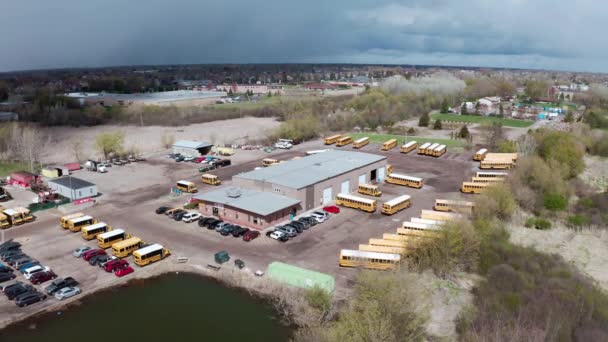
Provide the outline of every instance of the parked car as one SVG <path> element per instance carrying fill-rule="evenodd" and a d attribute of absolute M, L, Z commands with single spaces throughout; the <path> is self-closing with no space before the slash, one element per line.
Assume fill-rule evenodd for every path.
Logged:
<path fill-rule="evenodd" d="M 225 222 L 222 221 L 222 222 L 215 224 L 214 227 L 215 231 L 219 232 L 225 227 L 230 225 L 229 223 Z"/>
<path fill-rule="evenodd" d="M 15 271 L 11 268 L 5 265 L 1 265 L 3 266 L 0 266 L 0 273 L 4 273 L 9 272 L 11 273 Z"/>
<path fill-rule="evenodd" d="M 308 230 L 312 225 L 309 221 L 303 218 L 299 218 L 299 219 L 295 221 L 303 225 L 303 229 Z"/>
<path fill-rule="evenodd" d="M 229 224 L 227 225 L 226 225 L 218 232 L 223 236 L 227 236 L 233 232 L 236 228 L 236 226 Z"/>
<path fill-rule="evenodd" d="M 32 261 L 23 265 L 19 268 L 18 269 L 20 273 L 24 274 L 27 269 L 32 267 L 40 265 L 41 264 L 37 261 L 36 260 Z"/>
<path fill-rule="evenodd" d="M 172 159 L 174 159 L 182 155 L 179 153 L 170 153 L 167 157 L 167 158 Z"/>
<path fill-rule="evenodd" d="M 35 291 L 35 289 L 33 286 L 24 284 L 22 283 L 17 283 L 16 286 L 13 286 L 7 289 L 4 293 L 9 300 L 12 300 L 21 295 L 27 292 Z"/>
<path fill-rule="evenodd" d="M 316 211 L 312 213 L 311 216 L 318 219 L 321 223 L 322 222 L 326 220 L 329 219 L 329 214 L 326 212 L 320 211 Z"/>
<path fill-rule="evenodd" d="M 30 278 L 30 281 L 35 285 L 41 284 L 47 281 L 58 278 L 57 277 L 57 275 L 52 271 L 48 271 L 44 272 L 39 272 L 34 275 Z"/>
<path fill-rule="evenodd" d="M 11 262 L 8 264 L 17 269 L 24 265 L 25 264 L 33 261 L 33 259 L 29 257 L 26 256 L 26 257 L 21 258 Z"/>
<path fill-rule="evenodd" d="M 92 248 L 88 246 L 83 246 L 74 250 L 72 254 L 73 254 L 73 256 L 78 258 L 82 257 L 82 255 L 86 252 L 91 250 Z"/>
<path fill-rule="evenodd" d="M 93 257 L 89 260 L 89 264 L 92 266 L 96 266 L 100 264 L 98 263 L 104 262 L 110 260 L 110 256 L 106 255 L 98 255 Z"/>
<path fill-rule="evenodd" d="M 57 278 L 51 282 L 52 283 L 45 288 L 45 292 L 50 295 L 53 295 L 59 290 L 66 287 L 72 287 L 78 285 L 78 283 L 74 278 L 70 277 L 65 277 L 67 278 Z"/>
<path fill-rule="evenodd" d="M 211 165 L 217 167 L 223 167 L 230 166 L 231 164 L 231 160 L 229 159 L 219 159 L 217 160 L 213 160 L 215 161 L 211 162 Z"/>
<path fill-rule="evenodd" d="M 134 272 L 134 270 L 132 267 L 128 266 L 127 267 L 116 270 L 114 273 L 117 277 L 122 277 Z"/>
<path fill-rule="evenodd" d="M 198 220 L 202 217 L 201 214 L 194 212 L 187 212 L 187 213 L 183 215 L 182 220 L 183 222 L 190 223 Z"/>
<path fill-rule="evenodd" d="M 113 261 L 113 260 L 117 260 L 118 258 L 114 256 L 109 256 L 107 260 L 99 262 L 98 265 L 100 268 L 104 268 L 107 263 Z"/>
<path fill-rule="evenodd" d="M 9 289 L 15 286 L 24 285 L 26 284 L 20 281 L 17 281 L 13 283 L 9 283 L 1 285 L 0 284 L 0 289 L 2 292 L 6 292 Z"/>
<path fill-rule="evenodd" d="M 162 206 L 158 208 L 157 208 L 155 212 L 157 213 L 155 214 L 162 214 L 166 212 L 166 211 L 170 209 L 171 208 L 166 206 Z"/>
<path fill-rule="evenodd" d="M 37 274 L 35 273 L 50 271 L 50 269 L 49 267 L 37 265 L 38 266 L 34 266 L 27 269 L 25 271 L 23 274 L 26 279 L 31 279 L 33 275 Z"/>
<path fill-rule="evenodd" d="M 240 268 L 238 269 L 243 269 L 245 266 L 245 262 L 239 259 L 236 259 L 234 262 L 236 267 Z"/>
<path fill-rule="evenodd" d="M 304 220 L 310 224 L 312 226 L 314 226 L 319 223 L 316 219 L 310 216 L 308 216 L 300 218 L 300 220 Z"/>
<path fill-rule="evenodd" d="M 166 211 L 165 214 L 166 215 L 170 218 L 174 218 L 174 215 L 178 213 L 183 212 L 184 210 L 180 208 L 174 208 Z"/>
<path fill-rule="evenodd" d="M 195 157 L 189 156 L 185 156 L 183 160 L 185 162 L 193 162 L 195 159 Z"/>
<path fill-rule="evenodd" d="M 0 283 L 5 282 L 13 279 L 17 277 L 12 273 L 10 272 L 4 272 L 6 273 L 0 273 Z"/>
<path fill-rule="evenodd" d="M 20 254 L 24 254 L 19 248 L 17 249 L 15 249 L 4 251 L 1 253 L 0 254 L 0 258 L 2 258 L 2 260 L 6 260 L 9 257 L 13 255 Z"/>
<path fill-rule="evenodd" d="M 41 301 L 45 299 L 46 295 L 43 294 L 38 292 L 30 292 L 23 294 L 15 299 L 15 302 L 17 306 L 22 307 L 30 305 Z"/>
<path fill-rule="evenodd" d="M 184 215 L 186 215 L 188 212 L 184 210 L 181 210 L 173 215 L 173 219 L 176 221 L 181 221 Z"/>
<path fill-rule="evenodd" d="M 297 232 L 296 228 L 289 226 L 280 226 L 275 230 L 282 232 L 290 237 L 294 237 L 297 236 L 298 232 Z"/>
<path fill-rule="evenodd" d="M 240 237 L 247 233 L 250 230 L 247 228 L 242 227 L 238 226 L 234 226 L 237 227 L 230 233 L 234 236 L 232 237 Z"/>
<path fill-rule="evenodd" d="M 113 260 L 109 262 L 105 265 L 104 270 L 107 272 L 113 272 L 118 269 L 126 267 L 129 265 L 127 260 L 121 259 L 116 259 L 118 260 Z"/>
<path fill-rule="evenodd" d="M 217 219 L 213 219 L 205 225 L 207 228 L 208 229 L 215 229 L 217 226 L 218 225 L 222 223 L 224 221 Z"/>
<path fill-rule="evenodd" d="M 201 219 L 199 219 L 198 224 L 201 227 L 205 227 L 211 222 L 217 219 L 210 217 L 201 217 Z"/>
<path fill-rule="evenodd" d="M 255 239 L 260 236 L 260 232 L 255 230 L 248 230 L 243 236 L 243 240 L 246 241 L 250 241 Z"/>
<path fill-rule="evenodd" d="M 66 299 L 72 297 L 81 293 L 81 292 L 80 288 L 76 287 L 64 287 L 56 292 L 54 295 L 55 299 L 61 300 Z"/>
<path fill-rule="evenodd" d="M 286 225 L 294 227 L 298 233 L 299 234 L 303 232 L 305 228 L 304 229 L 304 224 L 301 223 L 297 221 L 291 221 Z"/>
<path fill-rule="evenodd" d="M 81 257 L 86 261 L 88 261 L 95 256 L 101 255 L 105 255 L 106 253 L 107 252 L 103 249 L 94 249 L 89 251 L 88 251 Z"/>
<path fill-rule="evenodd" d="M 339 207 L 335 206 L 326 206 L 322 209 L 326 212 L 327 212 L 331 213 L 336 214 L 340 213 L 340 211 Z"/>
<path fill-rule="evenodd" d="M 21 245 L 19 242 L 11 241 L 13 240 L 9 240 L 1 244 L 0 245 L 0 253 L 6 252 L 8 251 L 20 249 Z"/>
<path fill-rule="evenodd" d="M 276 230 L 278 231 L 273 231 L 270 235 L 269 234 L 270 238 L 283 242 L 285 242 L 289 240 L 289 238 L 286 233 Z"/>
<path fill-rule="evenodd" d="M 206 157 L 204 156 L 200 156 L 194 159 L 195 164 L 196 163 L 200 163 L 206 160 Z"/>
<path fill-rule="evenodd" d="M 174 158 L 175 160 L 175 162 L 183 162 L 185 159 L 185 157 L 180 155 Z"/>

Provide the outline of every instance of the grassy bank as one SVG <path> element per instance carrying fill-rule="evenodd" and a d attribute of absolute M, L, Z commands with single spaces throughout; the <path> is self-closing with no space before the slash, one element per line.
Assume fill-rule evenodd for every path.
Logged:
<path fill-rule="evenodd" d="M 25 163 L 17 162 L 0 162 L 0 177 L 5 177 L 7 176 L 11 173 L 17 171 L 25 170 L 29 170 L 29 165 Z"/>
<path fill-rule="evenodd" d="M 454 122 L 473 123 L 481 124 L 486 123 L 500 123 L 504 126 L 511 127 L 523 128 L 531 126 L 534 122 L 533 121 L 513 119 L 503 119 L 495 117 L 476 116 L 470 115 L 443 114 L 442 114 L 435 114 L 431 115 L 432 120 L 450 121 Z"/>
<path fill-rule="evenodd" d="M 371 142 L 379 143 L 383 143 L 393 138 L 398 140 L 398 144 L 403 144 L 405 137 L 402 135 L 385 134 L 363 133 L 351 133 L 350 136 L 355 140 L 362 137 L 369 137 Z M 445 144 L 448 147 L 464 147 L 465 142 L 461 140 L 456 140 L 435 138 L 431 138 L 414 136 L 409 136 L 406 138 L 410 141 L 414 140 L 418 142 L 419 144 L 429 142 Z"/>

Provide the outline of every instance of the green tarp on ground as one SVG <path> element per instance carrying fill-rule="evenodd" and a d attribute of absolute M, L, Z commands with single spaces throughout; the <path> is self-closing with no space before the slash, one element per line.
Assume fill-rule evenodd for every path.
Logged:
<path fill-rule="evenodd" d="M 335 280 L 332 276 L 322 273 L 313 271 L 303 268 L 279 262 L 273 262 L 268 265 L 267 274 L 271 279 L 294 286 L 302 288 L 311 288 L 317 286 L 325 290 L 329 293 L 333 293 L 335 288 Z"/>

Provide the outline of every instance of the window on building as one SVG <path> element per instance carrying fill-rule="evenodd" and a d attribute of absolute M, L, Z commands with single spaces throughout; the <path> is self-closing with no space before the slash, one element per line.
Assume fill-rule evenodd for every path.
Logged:
<path fill-rule="evenodd" d="M 239 212 L 235 212 L 235 218 L 238 219 L 239 218 L 238 213 Z"/>
<path fill-rule="evenodd" d="M 258 220 L 255 216 L 253 219 L 253 224 L 258 224 Z"/>
<path fill-rule="evenodd" d="M 82 191 L 79 190 L 78 192 L 78 196 L 81 197 L 82 197 Z"/>

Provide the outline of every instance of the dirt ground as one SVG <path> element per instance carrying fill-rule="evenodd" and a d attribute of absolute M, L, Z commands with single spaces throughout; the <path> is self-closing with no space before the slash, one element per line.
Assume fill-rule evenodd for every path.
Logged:
<path fill-rule="evenodd" d="M 51 138 L 51 146 L 45 149 L 42 162 L 46 164 L 74 162 L 75 156 L 73 147 L 74 143 L 80 142 L 82 146 L 82 154 L 84 159 L 101 157 L 95 147 L 95 138 L 99 133 L 122 131 L 125 136 L 124 148 L 134 147 L 144 154 L 161 151 L 165 148 L 161 147 L 161 137 L 166 132 L 172 134 L 176 140 L 198 140 L 221 144 L 230 143 L 243 144 L 249 139 L 263 138 L 265 131 L 276 127 L 280 124 L 272 118 L 258 118 L 247 117 L 238 119 L 216 121 L 205 123 L 173 127 L 149 126 L 118 126 L 108 125 L 89 127 L 51 127 L 46 129 Z"/>
<path fill-rule="evenodd" d="M 392 216 L 384 216 L 378 212 L 371 214 L 346 208 L 326 222 L 312 228 L 286 243 L 281 243 L 263 236 L 248 243 L 241 239 L 222 236 L 211 230 L 203 229 L 194 224 L 173 221 L 164 215 L 158 215 L 153 212 L 159 205 L 181 205 L 191 196 L 171 197 L 169 190 L 176 180 L 185 179 L 196 181 L 201 192 L 213 190 L 218 188 L 201 184 L 197 163 L 177 163 L 165 157 L 167 150 L 151 153 L 147 161 L 112 167 L 108 173 L 100 174 L 83 170 L 75 172 L 75 176 L 95 182 L 102 194 L 94 207 L 81 210 L 115 227 L 120 227 L 149 243 L 160 243 L 172 250 L 172 258 L 144 268 L 135 267 L 135 277 L 157 274 L 173 267 L 178 257 L 188 257 L 188 262 L 180 266 L 205 273 L 207 263 L 213 263 L 213 254 L 221 250 L 228 250 L 232 257 L 244 260 L 251 271 L 262 270 L 272 261 L 280 261 L 330 274 L 336 278 L 336 299 L 343 299 L 347 295 L 349 284 L 358 270 L 338 267 L 339 249 L 357 249 L 359 244 L 367 243 L 370 238 L 379 238 L 384 233 L 394 233 L 402 221 L 419 216 L 421 209 L 431 209 L 436 198 L 470 198 L 475 195 L 461 195 L 459 191 L 460 183 L 475 171 L 471 153 L 461 154 L 450 152 L 439 158 L 399 153 L 397 148 L 382 153 L 378 144 L 370 144 L 359 151 L 386 155 L 395 172 L 426 178 L 426 184 L 421 190 L 389 184 L 381 184 L 381 202 L 406 193 L 412 196 L 413 206 Z M 86 242 L 77 234 L 72 234 L 58 228 L 58 218 L 64 214 L 57 209 L 39 213 L 36 222 L 3 231 L 4 239 L 13 238 L 23 241 L 25 251 L 57 271 L 60 276 L 72 276 L 81 281 L 84 292 L 89 293 L 122 281 L 71 256 L 70 251 L 84 244 L 94 246 L 94 242 Z M 296 146 L 293 150 L 268 153 L 260 151 L 239 151 L 231 158 L 234 165 L 214 171 L 226 187 L 231 184 L 230 178 L 237 173 L 251 170 L 260 165 L 262 158 L 270 156 L 282 160 L 305 155 L 305 151 L 325 148 L 320 139 Z M 25 309 L 19 309 L 4 298 L 0 298 L 0 326 L 12 320 L 22 318 L 41 309 L 56 308 L 59 304 L 54 298 Z M 433 313 L 440 320 L 455 318 L 458 310 L 452 307 Z M 443 335 L 450 334 L 437 322 L 435 328 Z M 349 145 L 341 149 L 354 150 Z M 456 304 L 464 299 L 457 297 Z"/>

